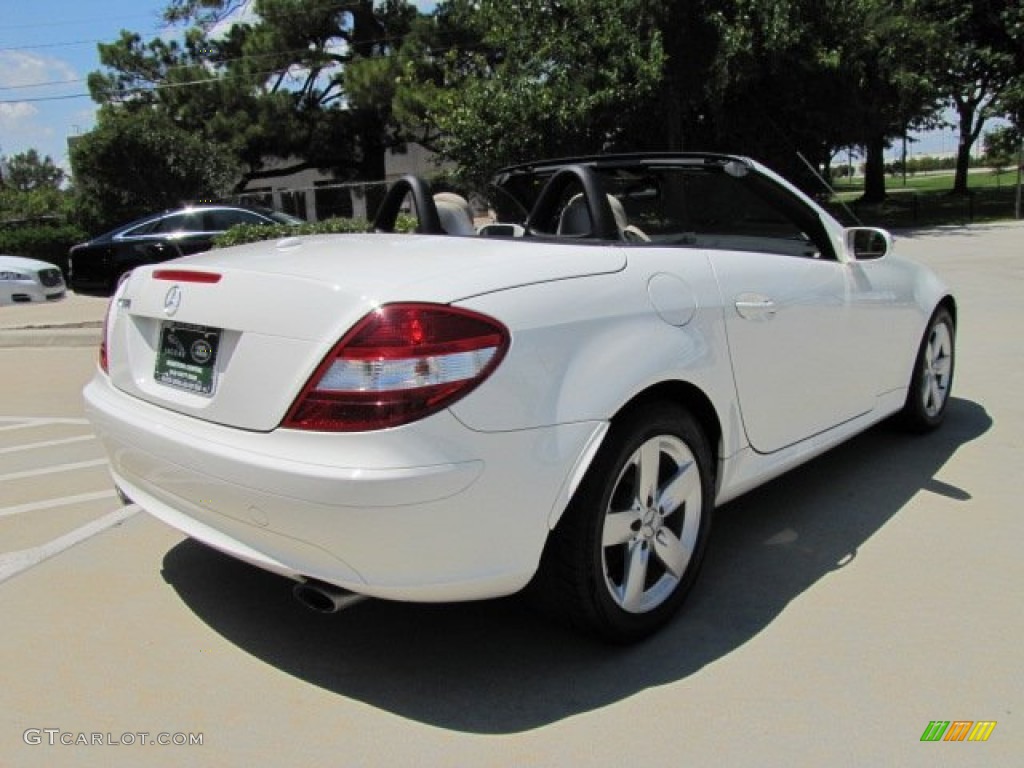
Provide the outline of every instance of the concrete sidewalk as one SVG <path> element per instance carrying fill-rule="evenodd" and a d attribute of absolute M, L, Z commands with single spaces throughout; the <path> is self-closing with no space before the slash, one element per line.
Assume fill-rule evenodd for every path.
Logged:
<path fill-rule="evenodd" d="M 65 299 L 50 303 L 18 304 L 0 307 L 0 348 L 23 347 L 52 347 L 99 346 L 103 318 L 109 299 L 81 296 L 69 292 Z"/>

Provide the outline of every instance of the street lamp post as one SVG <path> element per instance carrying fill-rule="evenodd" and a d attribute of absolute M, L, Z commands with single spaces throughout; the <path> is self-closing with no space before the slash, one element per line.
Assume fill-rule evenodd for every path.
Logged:
<path fill-rule="evenodd" d="M 1024 131 L 1018 140 L 1017 163 L 1017 179 L 1015 205 L 1015 219 L 1022 219 L 1022 166 L 1024 166 Z"/>

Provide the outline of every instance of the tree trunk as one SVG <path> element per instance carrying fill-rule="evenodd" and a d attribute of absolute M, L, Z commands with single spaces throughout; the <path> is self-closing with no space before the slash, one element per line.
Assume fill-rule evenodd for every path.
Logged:
<path fill-rule="evenodd" d="M 965 196 L 969 194 L 968 183 L 968 177 L 970 161 L 970 144 L 966 143 L 962 139 L 958 144 L 956 160 L 956 164 L 953 189 L 951 194 Z"/>
<path fill-rule="evenodd" d="M 878 203 L 883 202 L 886 196 L 884 158 L 885 141 L 883 136 L 874 136 L 866 144 L 866 155 L 864 189 L 862 201 L 866 203 Z"/>
<path fill-rule="evenodd" d="M 973 104 L 960 101 L 957 105 L 957 111 L 959 119 L 959 137 L 957 151 L 954 183 L 952 194 L 965 196 L 969 194 L 968 183 L 968 176 L 970 164 L 970 154 L 972 146 L 978 134 L 974 127 L 975 111 Z"/>
<path fill-rule="evenodd" d="M 384 182 L 386 178 L 386 147 L 379 137 L 367 131 L 360 137 L 361 155 L 357 176 L 358 180 L 366 182 Z M 367 215 L 372 218 L 383 200 L 386 191 L 384 183 L 370 184 L 366 187 L 366 197 Z M 383 125 L 379 135 L 383 136 Z"/>

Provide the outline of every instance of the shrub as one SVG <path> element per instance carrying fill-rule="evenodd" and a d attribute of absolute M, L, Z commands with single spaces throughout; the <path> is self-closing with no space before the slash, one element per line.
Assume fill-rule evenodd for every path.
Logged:
<path fill-rule="evenodd" d="M 370 225 L 367 220 L 359 218 L 331 218 L 319 222 L 294 225 L 236 225 L 214 239 L 214 247 L 226 247 L 265 240 L 271 240 L 304 235 L 356 233 L 368 232 Z M 416 219 L 408 215 L 400 215 L 396 224 L 396 231 L 406 233 L 414 231 L 416 226 Z"/>
<path fill-rule="evenodd" d="M 13 226 L 0 227 L 0 254 L 19 256 L 38 259 L 57 265 L 67 276 L 68 251 L 72 245 L 87 239 L 86 233 L 75 225 L 61 223 L 43 223 L 28 222 Z"/>

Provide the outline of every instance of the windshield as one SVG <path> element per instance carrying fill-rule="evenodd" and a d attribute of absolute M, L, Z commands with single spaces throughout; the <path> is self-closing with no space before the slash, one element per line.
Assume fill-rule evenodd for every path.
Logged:
<path fill-rule="evenodd" d="M 283 212 L 271 210 L 264 210 L 263 213 L 277 223 L 288 225 L 296 225 L 306 223 L 301 219 Z"/>
<path fill-rule="evenodd" d="M 653 159 L 620 162 L 595 160 L 582 163 L 596 176 L 598 189 L 607 197 L 618 230 L 623 234 L 623 240 L 639 243 L 761 250 L 771 252 L 833 257 L 832 248 L 817 212 L 792 192 L 738 159 L 715 157 L 672 161 Z M 565 165 L 510 169 L 497 175 L 488 207 L 495 222 L 514 222 L 524 227 L 547 182 Z M 530 234 L 587 237 L 590 220 L 581 185 L 570 182 L 554 205 L 534 214 Z"/>

